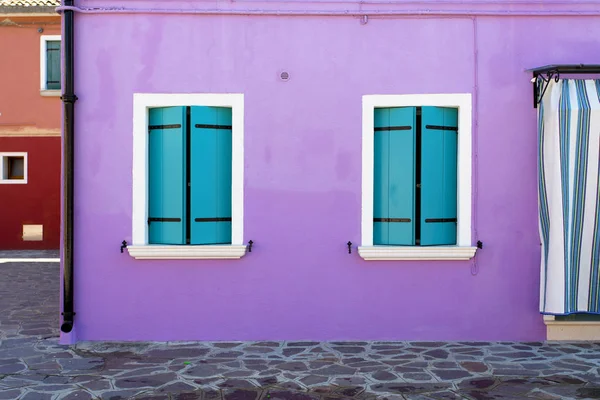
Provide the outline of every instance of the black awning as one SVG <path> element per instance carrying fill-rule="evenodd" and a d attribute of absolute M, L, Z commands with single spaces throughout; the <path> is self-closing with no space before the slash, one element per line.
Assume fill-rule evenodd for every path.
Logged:
<path fill-rule="evenodd" d="M 533 84 L 533 91 L 534 109 L 540 103 L 547 87 L 548 82 L 554 78 L 556 82 L 560 78 L 560 74 L 600 74 L 600 64 L 552 64 L 526 70 L 528 72 L 532 72 L 533 76 L 532 82 Z"/>

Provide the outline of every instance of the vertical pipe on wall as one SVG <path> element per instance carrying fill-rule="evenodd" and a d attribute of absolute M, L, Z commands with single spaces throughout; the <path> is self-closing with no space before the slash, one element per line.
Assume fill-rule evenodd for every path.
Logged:
<path fill-rule="evenodd" d="M 474 67 L 473 78 L 474 91 L 473 96 L 473 128 L 472 132 L 473 164 L 472 183 L 473 181 L 473 202 L 472 219 L 474 239 L 473 244 L 479 240 L 478 231 L 478 131 L 478 119 L 479 115 L 478 100 L 478 85 L 479 81 L 478 64 L 478 42 L 477 21 L 477 17 L 472 17 L 473 27 L 473 63 Z M 473 257 L 472 261 L 471 272 L 472 275 L 478 275 L 478 262 L 477 257 Z"/>
<path fill-rule="evenodd" d="M 63 224 L 62 228 L 63 242 L 63 306 L 61 331 L 67 333 L 71 332 L 75 314 L 73 300 L 74 296 L 73 289 L 73 230 L 74 178 L 73 174 L 74 160 L 74 105 L 77 98 L 74 93 L 74 12 L 66 9 L 63 14 L 64 30 L 63 44 L 64 52 L 64 74 L 62 102 L 64 107 L 63 159 Z M 64 6 L 73 6 L 73 0 L 64 0 Z"/>

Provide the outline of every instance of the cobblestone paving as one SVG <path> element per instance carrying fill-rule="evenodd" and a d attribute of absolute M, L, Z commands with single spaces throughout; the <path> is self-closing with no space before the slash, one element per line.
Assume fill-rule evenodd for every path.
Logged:
<path fill-rule="evenodd" d="M 0 263 L 0 399 L 45 400 L 102 399 L 255 400 L 412 399 L 574 399 L 579 398 L 600 399 L 600 343 L 593 343 L 433 342 L 199 342 L 141 343 L 81 343 L 73 347 L 58 345 L 58 263 Z"/>

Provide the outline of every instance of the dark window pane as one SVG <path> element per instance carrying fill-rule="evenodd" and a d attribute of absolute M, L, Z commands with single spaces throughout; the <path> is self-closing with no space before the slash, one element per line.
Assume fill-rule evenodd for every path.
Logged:
<path fill-rule="evenodd" d="M 60 47 L 61 41 L 48 41 L 46 49 L 46 88 L 50 90 L 57 90 L 61 88 L 61 81 L 60 58 L 61 52 Z"/>
<path fill-rule="evenodd" d="M 8 157 L 8 170 L 7 179 L 24 179 L 24 157 Z"/>

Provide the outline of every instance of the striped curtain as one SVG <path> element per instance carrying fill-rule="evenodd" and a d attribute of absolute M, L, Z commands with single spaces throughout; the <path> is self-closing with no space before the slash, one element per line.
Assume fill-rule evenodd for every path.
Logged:
<path fill-rule="evenodd" d="M 538 189 L 540 234 L 542 243 L 540 309 L 543 314 L 564 315 L 574 313 L 600 313 L 600 118 L 600 80 L 583 80 L 565 79 L 558 82 L 551 81 L 538 110 L 539 153 L 538 158 L 539 185 Z"/>

